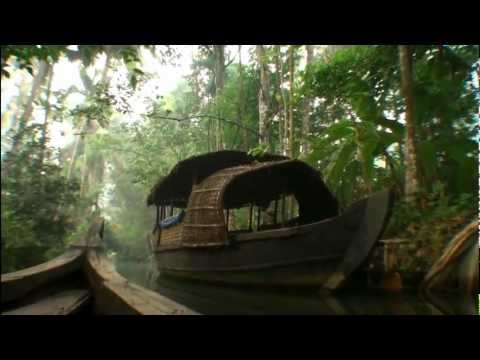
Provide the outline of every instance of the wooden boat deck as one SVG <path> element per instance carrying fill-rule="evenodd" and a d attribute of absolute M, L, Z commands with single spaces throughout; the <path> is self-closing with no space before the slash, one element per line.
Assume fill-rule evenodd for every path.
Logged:
<path fill-rule="evenodd" d="M 102 242 L 103 219 L 96 218 L 88 232 L 86 239 L 79 243 L 74 244 L 62 255 L 48 262 L 12 273 L 2 274 L 1 280 L 2 294 L 1 300 L 2 308 L 2 315 L 71 315 L 80 313 L 95 314 L 128 314 L 159 315 L 196 314 L 192 310 L 161 295 L 128 281 L 115 271 L 114 267 L 104 254 Z"/>
<path fill-rule="evenodd" d="M 66 315 L 73 314 L 79 311 L 91 301 L 91 292 L 87 289 L 76 289 L 70 290 L 60 291 L 49 296 L 43 297 L 35 302 L 18 306 L 10 310 L 2 312 L 2 315 Z"/>

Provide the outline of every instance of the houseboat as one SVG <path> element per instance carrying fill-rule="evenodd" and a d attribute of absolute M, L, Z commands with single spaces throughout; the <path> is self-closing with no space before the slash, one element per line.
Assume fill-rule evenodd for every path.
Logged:
<path fill-rule="evenodd" d="M 364 264 L 373 247 L 380 237 L 390 215 L 393 199 L 390 190 L 377 192 L 341 211 L 337 200 L 324 183 L 318 171 L 302 161 L 276 155 L 264 155 L 256 158 L 242 151 L 219 151 L 189 158 L 178 163 L 167 176 L 159 180 L 148 196 L 147 205 L 156 207 L 156 222 L 148 242 L 162 273 L 204 281 L 228 284 L 242 284 L 264 286 L 313 286 L 333 290 L 343 286 L 353 272 Z"/>

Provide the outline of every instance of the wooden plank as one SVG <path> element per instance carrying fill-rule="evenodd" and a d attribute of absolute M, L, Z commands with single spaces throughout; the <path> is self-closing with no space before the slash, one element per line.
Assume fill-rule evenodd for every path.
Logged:
<path fill-rule="evenodd" d="M 186 223 L 188 224 L 183 224 L 184 227 L 193 227 L 204 228 L 219 227 L 223 227 L 226 225 L 224 224 L 196 224 Z"/>
<path fill-rule="evenodd" d="M 275 229 L 258 231 L 239 234 L 232 234 L 232 236 L 236 242 L 265 239 L 275 239 L 280 238 L 291 237 L 300 234 L 307 234 L 316 228 L 321 224 L 325 223 L 332 220 L 332 218 L 328 218 L 321 221 L 310 224 L 296 226 L 294 227 L 281 228 Z"/>
<path fill-rule="evenodd" d="M 221 188 L 207 188 L 205 189 L 201 189 L 193 190 L 192 193 L 199 193 L 206 192 L 219 191 L 223 189 Z"/>
<path fill-rule="evenodd" d="M 47 284 L 55 282 L 77 271 L 81 270 L 83 264 L 86 248 L 92 246 L 98 246 L 101 235 L 103 231 L 103 218 L 95 216 L 92 220 L 92 224 L 88 230 L 85 238 L 69 247 L 65 253 L 58 257 L 44 263 L 14 272 L 1 275 L 1 287 L 2 291 L 1 302 L 2 304 L 20 299 L 29 293 Z"/>
<path fill-rule="evenodd" d="M 429 271 L 422 282 L 421 289 L 427 292 L 437 289 L 443 289 L 448 287 L 448 280 L 451 274 L 455 272 L 457 279 L 460 283 L 459 289 L 475 294 L 477 290 L 474 282 L 478 282 L 478 266 L 473 259 L 478 256 L 478 236 L 474 236 L 478 233 L 478 220 L 474 220 L 459 232 L 450 242 L 440 257 L 434 264 Z M 464 257 L 467 260 L 463 261 Z"/>
<path fill-rule="evenodd" d="M 478 311 L 476 303 L 476 295 L 472 296 L 458 296 L 458 294 L 450 293 L 441 293 L 429 292 L 423 294 L 425 300 L 434 306 L 441 314 L 446 315 L 478 315 Z"/>
<path fill-rule="evenodd" d="M 324 290 L 333 291 L 341 287 L 352 273 L 361 266 L 371 251 L 374 245 L 378 240 L 390 216 L 391 210 L 393 203 L 393 196 L 392 192 L 388 190 L 384 190 L 376 193 L 366 199 L 366 206 L 361 223 L 350 245 L 345 254 L 342 262 L 324 286 Z M 361 202 L 356 203 L 361 205 Z"/>
<path fill-rule="evenodd" d="M 69 315 L 74 313 L 82 308 L 82 306 L 86 305 L 91 298 L 89 291 L 85 289 L 75 289 L 71 290 L 61 291 L 50 296 L 42 298 L 36 302 L 19 307 L 2 313 L 2 315 Z"/>
<path fill-rule="evenodd" d="M 478 264 L 479 258 L 479 252 L 478 243 L 476 242 L 471 245 L 471 246 L 466 252 L 462 261 L 459 268 L 459 278 L 460 286 L 469 294 L 478 294 L 478 284 L 479 268 Z"/>
<path fill-rule="evenodd" d="M 100 249 L 90 249 L 87 254 L 87 259 L 85 269 L 94 293 L 96 310 L 103 314 L 128 314 L 151 315 L 194 315 L 196 313 L 188 308 L 152 291 L 130 282 L 115 271 L 114 267 Z"/>
<path fill-rule="evenodd" d="M 204 206 L 202 207 L 190 207 L 189 206 L 188 211 L 206 210 L 223 210 L 217 207 L 211 206 Z"/>
<path fill-rule="evenodd" d="M 43 285 L 60 279 L 65 276 L 81 269 L 84 253 L 84 249 L 78 248 L 70 248 L 67 252 L 56 258 L 47 262 L 28 268 L 14 272 L 1 275 L 1 287 L 2 291 L 1 300 L 1 304 L 19 299 L 27 294 Z"/>
<path fill-rule="evenodd" d="M 252 224 L 253 208 L 253 204 L 250 204 L 249 211 L 249 231 L 252 231 Z"/>

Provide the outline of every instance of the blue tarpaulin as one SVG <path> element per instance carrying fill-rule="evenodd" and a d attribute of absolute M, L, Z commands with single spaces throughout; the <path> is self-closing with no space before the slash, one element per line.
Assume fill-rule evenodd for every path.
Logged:
<path fill-rule="evenodd" d="M 183 219 L 185 212 L 182 210 L 179 214 L 165 219 L 160 223 L 160 228 L 167 228 L 175 225 L 181 222 Z"/>

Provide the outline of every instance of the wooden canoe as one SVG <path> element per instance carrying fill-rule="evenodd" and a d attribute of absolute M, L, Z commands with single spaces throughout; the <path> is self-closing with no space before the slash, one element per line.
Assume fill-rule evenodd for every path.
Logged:
<path fill-rule="evenodd" d="M 115 271 L 114 267 L 105 255 L 102 241 L 103 233 L 103 219 L 95 218 L 84 240 L 71 246 L 63 255 L 45 263 L 15 272 L 2 275 L 1 281 L 2 293 L 2 315 L 57 315 L 90 314 L 148 314 L 157 315 L 196 314 L 193 311 L 161 295 L 128 281 Z"/>
<path fill-rule="evenodd" d="M 91 292 L 82 271 L 85 254 L 85 249 L 80 247 L 72 246 L 62 255 L 45 263 L 8 274 L 2 274 L 1 284 L 2 288 L 2 315 L 71 315 L 81 313 L 85 310 L 89 311 L 91 303 Z"/>
<path fill-rule="evenodd" d="M 391 192 L 386 189 L 354 204 L 342 215 L 310 224 L 287 228 L 254 232 L 232 236 L 228 245 L 204 248 L 188 247 L 157 250 L 155 254 L 159 270 L 164 273 L 177 276 L 214 282 L 266 286 L 322 286 L 330 291 L 340 288 L 352 273 L 362 265 L 381 235 L 389 217 L 393 201 Z"/>
<path fill-rule="evenodd" d="M 92 290 L 94 301 L 94 311 L 98 314 L 115 314 L 119 315 L 123 314 L 136 315 L 193 315 L 195 312 L 161 295 L 129 281 L 119 274 L 115 269 L 113 265 L 107 258 L 104 251 L 103 242 L 103 224 L 99 232 L 95 232 L 89 242 L 84 269 Z"/>
<path fill-rule="evenodd" d="M 479 253 L 478 236 L 478 220 L 477 218 L 461 230 L 449 243 L 440 257 L 433 265 L 425 277 L 421 285 L 421 289 L 425 292 L 442 291 L 448 291 L 466 294 L 472 297 L 478 294 Z"/>

